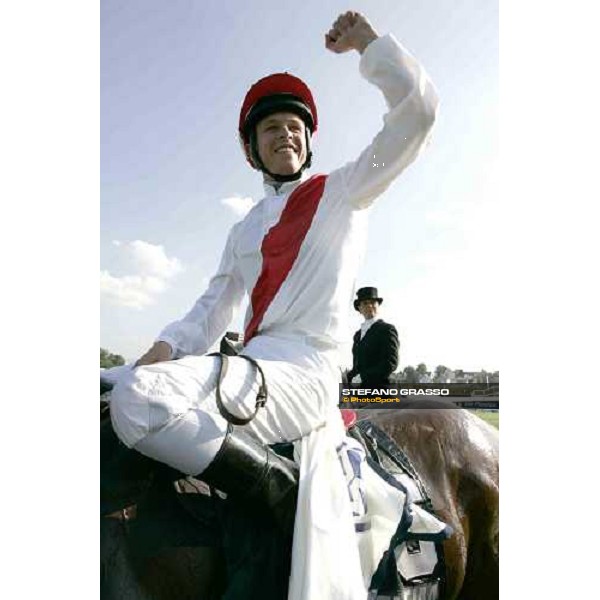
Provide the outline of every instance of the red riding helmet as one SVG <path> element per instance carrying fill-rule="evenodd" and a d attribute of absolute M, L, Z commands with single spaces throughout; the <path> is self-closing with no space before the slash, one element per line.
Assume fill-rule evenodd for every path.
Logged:
<path fill-rule="evenodd" d="M 318 124 L 317 109 L 311 92 L 307 85 L 300 79 L 288 73 L 277 73 L 265 77 L 254 83 L 247 93 L 241 108 L 239 120 L 239 133 L 245 143 L 249 143 L 249 130 L 252 125 L 269 114 L 267 110 L 259 110 L 269 97 L 276 97 L 280 102 L 273 102 L 272 109 L 276 103 L 280 106 L 285 104 L 287 95 L 292 108 L 296 107 L 296 102 L 302 107 L 303 113 L 301 117 L 308 121 L 306 125 L 310 128 L 312 133 L 316 132 Z"/>
<path fill-rule="evenodd" d="M 318 124 L 317 109 L 311 92 L 307 85 L 300 79 L 288 73 L 277 73 L 265 77 L 256 82 L 248 91 L 241 108 L 238 127 L 240 140 L 249 163 L 254 167 L 267 172 L 257 152 L 255 135 L 255 127 L 258 122 L 271 114 L 284 111 L 296 114 L 303 120 L 307 129 L 307 160 L 298 173 L 290 178 L 294 178 L 304 169 L 311 165 L 310 136 L 317 130 Z M 278 179 L 289 179 L 291 176 L 283 177 L 274 176 Z"/>

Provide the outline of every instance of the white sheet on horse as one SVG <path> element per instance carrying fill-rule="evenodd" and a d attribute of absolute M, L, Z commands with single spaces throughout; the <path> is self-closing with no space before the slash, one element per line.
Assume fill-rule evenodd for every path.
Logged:
<path fill-rule="evenodd" d="M 355 532 L 353 510 L 346 481 L 336 449 L 340 445 L 336 426 L 329 425 L 311 433 L 296 444 L 296 451 L 300 464 L 300 480 L 297 513 L 293 544 L 292 565 L 288 600 L 366 600 L 370 580 L 398 525 L 405 497 L 403 493 L 385 482 L 364 461 L 361 466 L 361 474 L 365 485 L 367 513 L 360 521 L 367 519 L 372 527 L 361 533 Z"/>

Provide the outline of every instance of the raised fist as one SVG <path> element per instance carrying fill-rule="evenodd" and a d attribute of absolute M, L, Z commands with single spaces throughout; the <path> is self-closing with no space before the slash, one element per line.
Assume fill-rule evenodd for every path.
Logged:
<path fill-rule="evenodd" d="M 330 30 L 325 36 L 325 42 L 326 48 L 336 53 L 343 53 L 353 49 L 357 50 L 361 54 L 371 41 L 379 37 L 377 33 L 366 18 L 362 14 L 353 11 L 349 11 L 340 15 L 333 24 Z"/>

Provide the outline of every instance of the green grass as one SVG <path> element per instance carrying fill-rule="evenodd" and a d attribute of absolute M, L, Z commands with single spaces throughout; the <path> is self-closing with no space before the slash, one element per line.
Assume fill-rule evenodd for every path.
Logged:
<path fill-rule="evenodd" d="M 499 429 L 499 411 L 491 412 L 480 410 L 475 409 L 470 412 L 472 412 L 485 421 L 491 425 Z"/>

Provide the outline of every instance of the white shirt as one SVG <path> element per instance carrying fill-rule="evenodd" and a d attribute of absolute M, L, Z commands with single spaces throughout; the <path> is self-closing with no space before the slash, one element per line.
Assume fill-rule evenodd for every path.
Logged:
<path fill-rule="evenodd" d="M 379 320 L 378 318 L 374 317 L 372 318 L 364 321 L 361 325 L 361 334 L 360 339 L 362 340 L 368 330 L 375 322 Z"/>

